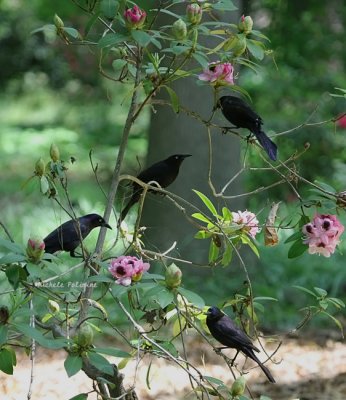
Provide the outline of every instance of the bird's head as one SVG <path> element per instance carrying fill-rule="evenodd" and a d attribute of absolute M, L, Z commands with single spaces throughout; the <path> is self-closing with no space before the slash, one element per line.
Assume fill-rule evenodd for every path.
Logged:
<path fill-rule="evenodd" d="M 224 316 L 223 312 L 217 307 L 215 306 L 213 306 L 209 308 L 206 314 L 208 319 L 211 320 L 217 320 Z"/>
<path fill-rule="evenodd" d="M 105 221 L 103 217 L 97 214 L 90 214 L 83 217 L 83 218 L 89 222 L 94 228 L 97 227 L 105 227 L 109 229 L 112 229 L 110 225 Z"/>
<path fill-rule="evenodd" d="M 175 164 L 179 164 L 180 165 L 184 160 L 186 158 L 191 156 L 191 154 L 176 154 L 171 156 L 166 160 Z"/>

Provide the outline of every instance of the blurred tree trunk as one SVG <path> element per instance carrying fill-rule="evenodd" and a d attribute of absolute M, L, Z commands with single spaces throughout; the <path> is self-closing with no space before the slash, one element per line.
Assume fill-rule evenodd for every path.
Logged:
<path fill-rule="evenodd" d="M 209 160 L 207 128 L 199 121 L 186 115 L 182 112 L 175 114 L 170 106 L 156 106 L 156 112 L 152 112 L 149 133 L 149 144 L 147 160 L 147 165 L 163 159 L 173 154 L 192 154 L 182 164 L 178 177 L 168 190 L 182 197 L 207 212 L 204 206 L 192 189 L 196 189 L 208 196 L 219 209 L 225 205 L 234 210 L 241 208 L 241 201 L 234 201 L 227 203 L 224 199 L 214 198 L 208 184 L 208 166 Z M 155 195 L 146 198 L 141 224 L 147 227 L 143 238 L 148 249 L 163 251 L 167 250 L 176 241 L 177 243 L 175 256 L 201 263 L 207 263 L 208 259 L 209 242 L 194 239 L 196 229 L 168 199 Z M 213 156 L 212 181 L 218 192 L 223 186 L 240 168 L 240 147 L 239 140 L 231 135 L 222 135 L 219 130 L 211 130 Z M 179 80 L 172 86 L 178 95 L 181 105 L 200 114 L 205 119 L 210 117 L 213 106 L 213 91 L 211 87 L 196 85 L 197 76 Z M 242 189 L 241 181 L 237 180 L 231 187 L 229 194 L 241 193 Z M 236 11 L 222 16 L 228 19 L 239 20 L 239 12 Z M 227 124 L 218 110 L 213 120 L 219 120 L 220 124 Z M 158 97 L 167 99 L 162 91 Z M 187 208 L 188 214 L 193 212 Z"/>

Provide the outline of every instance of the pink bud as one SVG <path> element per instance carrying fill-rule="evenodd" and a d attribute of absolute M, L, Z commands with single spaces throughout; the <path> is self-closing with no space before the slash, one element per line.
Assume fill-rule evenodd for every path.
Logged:
<path fill-rule="evenodd" d="M 187 18 L 188 22 L 189 22 L 192 24 L 197 24 L 201 21 L 202 17 L 202 8 L 197 3 L 193 3 L 188 5 L 186 10 Z"/>
<path fill-rule="evenodd" d="M 132 9 L 130 8 L 124 11 L 124 17 L 126 21 L 126 25 L 130 28 L 138 29 L 142 27 L 145 21 L 146 17 L 146 13 L 145 11 L 140 9 L 137 5 L 134 5 Z"/>
<path fill-rule="evenodd" d="M 42 257 L 44 252 L 45 247 L 45 243 L 41 240 L 37 239 L 28 239 L 26 253 L 30 261 L 35 263 L 41 260 Z"/>

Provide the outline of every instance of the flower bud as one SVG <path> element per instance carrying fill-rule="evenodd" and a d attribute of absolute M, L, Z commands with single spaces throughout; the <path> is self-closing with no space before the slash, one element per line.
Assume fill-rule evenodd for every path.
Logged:
<path fill-rule="evenodd" d="M 35 174 L 39 176 L 43 176 L 45 172 L 45 163 L 43 159 L 41 158 L 36 162 L 35 167 Z"/>
<path fill-rule="evenodd" d="M 57 162 L 60 158 L 60 153 L 58 147 L 53 143 L 52 142 L 50 149 L 50 156 L 53 161 L 53 162 Z"/>
<path fill-rule="evenodd" d="M 232 50 L 233 54 L 237 57 L 244 53 L 245 50 L 247 45 L 245 36 L 242 34 L 238 34 L 236 35 L 235 35 L 225 43 L 224 48 L 225 51 Z"/>
<path fill-rule="evenodd" d="M 178 288 L 181 283 L 182 276 L 182 272 L 179 267 L 177 267 L 174 263 L 167 267 L 165 275 L 165 283 L 167 287 L 167 288 L 171 289 Z"/>
<path fill-rule="evenodd" d="M 48 307 L 51 313 L 54 314 L 58 313 L 60 311 L 60 307 L 58 303 L 53 300 L 48 300 Z"/>
<path fill-rule="evenodd" d="M 93 328 L 88 324 L 83 324 L 78 330 L 77 336 L 75 339 L 76 343 L 81 347 L 85 348 L 91 346 L 93 342 L 94 336 Z"/>
<path fill-rule="evenodd" d="M 56 14 L 54 16 L 53 22 L 54 20 L 54 24 L 58 30 L 64 27 L 64 24 L 61 18 Z"/>
<path fill-rule="evenodd" d="M 243 394 L 245 390 L 246 381 L 244 377 L 242 376 L 241 376 L 234 381 L 231 387 L 231 395 L 234 397 L 239 396 Z"/>
<path fill-rule="evenodd" d="M 243 33 L 247 34 L 251 33 L 253 25 L 253 21 L 251 17 L 249 16 L 245 16 L 243 15 L 240 19 L 238 24 L 238 28 L 240 32 L 245 32 Z"/>
<path fill-rule="evenodd" d="M 124 16 L 126 24 L 129 28 L 133 29 L 133 28 L 137 29 L 142 27 L 145 21 L 146 17 L 146 13 L 145 11 L 140 9 L 137 5 L 134 5 L 132 9 L 130 8 L 129 8 L 124 12 Z"/>
<path fill-rule="evenodd" d="M 29 239 L 27 243 L 26 253 L 30 261 L 35 263 L 36 262 L 40 261 L 44 253 L 45 246 L 44 242 L 38 239 Z"/>
<path fill-rule="evenodd" d="M 199 4 L 195 3 L 194 3 L 187 5 L 186 13 L 188 22 L 189 22 L 192 24 L 197 24 L 201 21 L 202 17 L 202 9 Z"/>
<path fill-rule="evenodd" d="M 336 202 L 337 206 L 338 206 L 342 208 L 346 208 L 346 191 L 341 192 L 337 193 L 337 198 Z"/>
<path fill-rule="evenodd" d="M 172 31 L 176 39 L 181 40 L 185 39 L 185 38 L 187 35 L 187 27 L 185 23 L 182 19 L 177 19 L 179 20 L 175 21 L 172 27 Z"/>

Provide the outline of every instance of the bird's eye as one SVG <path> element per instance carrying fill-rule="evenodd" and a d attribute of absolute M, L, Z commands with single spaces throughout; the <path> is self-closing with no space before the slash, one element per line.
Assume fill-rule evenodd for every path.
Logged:
<path fill-rule="evenodd" d="M 175 156 L 175 159 L 179 159 L 179 156 Z"/>

